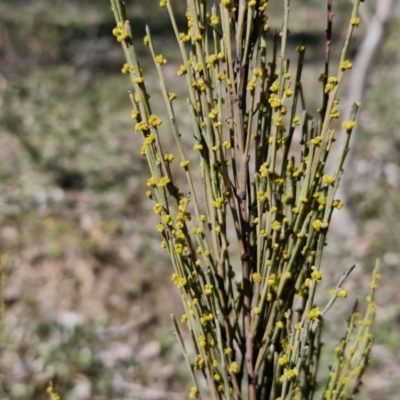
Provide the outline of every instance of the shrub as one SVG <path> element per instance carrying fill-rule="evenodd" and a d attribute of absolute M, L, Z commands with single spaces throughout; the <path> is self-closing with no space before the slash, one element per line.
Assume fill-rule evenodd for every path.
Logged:
<path fill-rule="evenodd" d="M 135 51 L 132 31 L 121 0 L 110 0 L 117 23 L 113 33 L 122 46 L 127 62 L 121 70 L 131 78 L 133 90 L 130 94 L 135 129 L 143 139 L 140 152 L 147 160 L 150 171 L 147 195 L 159 220 L 156 229 L 163 237 L 161 244 L 169 253 L 174 269 L 172 279 L 180 292 L 185 312 L 179 320 L 172 318 L 193 382 L 189 397 L 220 399 L 313 399 L 316 395 L 323 318 L 337 298 L 347 298 L 347 290 L 341 286 L 353 268 L 343 272 L 325 307 L 317 306 L 315 297 L 322 278 L 321 261 L 333 210 L 343 208 L 343 203 L 335 197 L 359 104 L 355 103 L 350 117 L 341 124 L 347 139 L 333 174 L 326 173 L 324 166 L 335 138 L 334 121 L 340 117 L 338 92 L 343 76 L 352 66 L 348 53 L 351 38 L 360 21 L 357 15 L 360 1 L 355 1 L 343 50 L 336 71 L 330 72 L 330 47 L 332 20 L 329 0 L 324 74 L 320 78 L 322 89 L 322 102 L 315 118 L 306 109 L 302 74 L 306 44 L 298 43 L 296 66 L 290 63 L 286 53 L 289 30 L 289 0 L 283 0 L 282 32 L 271 31 L 267 21 L 268 2 L 264 0 L 235 1 L 223 0 L 212 6 L 208 0 L 187 0 L 187 30 L 179 31 L 171 0 L 160 0 L 160 6 L 168 11 L 182 58 L 177 74 L 186 83 L 188 112 L 192 123 L 189 137 L 194 137 L 191 151 L 182 143 L 183 131 L 174 110 L 175 97 L 164 76 L 165 57 L 157 51 L 148 27 L 144 39 L 155 65 L 169 120 L 169 130 L 175 142 L 176 154 L 165 152 L 165 141 L 160 134 L 160 124 L 165 123 L 153 111 L 143 72 Z M 345 335 L 335 349 L 323 399 L 348 399 L 358 390 L 372 344 L 370 328 L 375 313 L 374 292 L 378 277 L 378 263 L 374 273 L 366 314 L 361 318 L 356 308 L 350 317 Z M 189 331 L 196 354 L 189 354 L 181 332 L 181 323 Z M 171 167 L 178 163 L 186 178 L 185 184 L 179 183 L 182 175 Z M 203 375 L 206 385 L 200 383 Z"/>

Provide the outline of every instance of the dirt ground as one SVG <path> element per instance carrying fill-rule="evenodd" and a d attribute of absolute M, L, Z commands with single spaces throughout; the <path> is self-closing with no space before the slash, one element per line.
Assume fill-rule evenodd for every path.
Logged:
<path fill-rule="evenodd" d="M 170 313 L 181 314 L 180 299 L 170 280 L 172 270 L 155 231 L 155 219 L 145 195 L 147 172 L 133 128 L 128 97 L 129 81 L 119 72 L 123 62 L 122 53 L 110 34 L 114 23 L 106 0 L 95 5 L 88 1 L 48 4 L 44 1 L 18 2 L 0 1 L 0 260 L 4 306 L 3 330 L 0 343 L 0 399 L 47 399 L 46 388 L 51 380 L 64 400 L 102 399 L 186 399 L 190 382 L 170 321 Z M 377 257 L 382 259 L 382 286 L 378 295 L 378 311 L 372 367 L 365 380 L 363 399 L 398 399 L 400 360 L 398 349 L 400 321 L 399 296 L 400 226 L 396 221 L 400 211 L 400 142 L 398 105 L 400 88 L 398 37 L 400 27 L 397 8 L 396 15 L 370 74 L 366 99 L 359 123 L 362 131 L 347 183 L 348 206 L 359 227 L 359 237 L 350 242 L 333 232 L 325 260 L 326 275 L 334 282 L 342 270 L 357 262 L 358 267 L 349 286 L 353 291 L 353 298 L 365 296 L 369 282 L 369 274 Z M 129 8 L 139 30 L 147 16 L 155 27 L 157 43 L 172 60 L 174 55 L 166 18 L 146 15 L 146 8 L 138 5 Z M 312 12 L 317 16 L 322 12 L 316 1 L 305 1 L 293 30 L 303 32 L 302 24 Z M 314 39 L 308 63 L 310 85 L 319 85 L 313 78 L 320 67 L 316 64 L 322 43 Z M 327 338 L 339 335 L 335 321 L 339 316 L 344 322 L 350 305 L 337 308 L 328 324 Z M 312 41 L 321 27 L 315 21 L 306 32 Z M 338 2 L 338 14 L 347 10 L 349 1 Z M 149 83 L 151 89 L 157 89 L 155 83 Z M 172 62 L 171 79 L 175 76 Z"/>

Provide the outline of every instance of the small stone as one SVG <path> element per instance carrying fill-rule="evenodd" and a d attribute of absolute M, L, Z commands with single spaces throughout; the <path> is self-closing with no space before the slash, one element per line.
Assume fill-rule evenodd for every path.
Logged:
<path fill-rule="evenodd" d="M 88 400 L 92 398 L 92 384 L 89 379 L 85 376 L 81 375 L 75 380 L 73 389 L 67 394 L 66 399 L 67 400 Z"/>
<path fill-rule="evenodd" d="M 133 358 L 133 352 L 131 346 L 123 343 L 116 343 L 110 344 L 107 349 L 102 350 L 99 355 L 100 359 L 104 365 L 111 368 L 114 367 L 119 360 L 125 360 Z"/>
<path fill-rule="evenodd" d="M 67 330 L 73 332 L 78 326 L 82 326 L 84 322 L 83 317 L 79 314 L 74 312 L 68 311 L 66 311 L 59 315 L 58 320 L 57 322 L 61 325 Z"/>
<path fill-rule="evenodd" d="M 138 357 L 143 360 L 149 360 L 154 359 L 159 357 L 161 353 L 161 347 L 160 343 L 156 341 L 152 341 L 144 346 L 138 353 Z"/>

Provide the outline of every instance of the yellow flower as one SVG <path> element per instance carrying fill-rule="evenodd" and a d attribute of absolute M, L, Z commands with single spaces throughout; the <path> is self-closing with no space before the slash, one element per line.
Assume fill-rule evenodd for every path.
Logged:
<path fill-rule="evenodd" d="M 251 77 L 253 78 L 249 81 L 248 81 L 246 89 L 248 91 L 253 91 L 255 89 L 256 85 L 256 79 L 255 77 Z"/>
<path fill-rule="evenodd" d="M 334 84 L 329 83 L 328 82 L 325 86 L 324 92 L 327 93 L 328 93 L 332 91 L 334 86 L 332 85 Z"/>
<path fill-rule="evenodd" d="M 211 119 L 215 119 L 219 112 L 219 111 L 218 107 L 215 107 L 215 108 L 211 110 L 211 111 L 208 115 L 209 118 Z"/>
<path fill-rule="evenodd" d="M 46 390 L 46 391 L 50 396 L 51 400 L 60 400 L 60 396 L 54 390 L 52 382 L 51 381 L 49 385 Z"/>
<path fill-rule="evenodd" d="M 282 357 L 278 358 L 278 361 L 279 365 L 283 366 L 287 365 L 288 361 L 288 357 L 285 353 Z"/>
<path fill-rule="evenodd" d="M 187 68 L 183 65 L 182 64 L 177 73 L 178 77 L 179 76 L 185 75 L 187 72 Z"/>
<path fill-rule="evenodd" d="M 150 129 L 148 124 L 146 122 L 142 121 L 138 123 L 135 126 L 135 130 L 140 131 L 148 131 Z"/>
<path fill-rule="evenodd" d="M 272 224 L 272 228 L 274 231 L 278 231 L 277 232 L 281 230 L 282 226 L 280 222 L 275 220 Z"/>
<path fill-rule="evenodd" d="M 183 33 L 179 33 L 179 39 L 183 41 L 184 42 L 189 42 L 191 38 L 190 35 Z"/>
<path fill-rule="evenodd" d="M 312 224 L 313 228 L 317 231 L 319 231 L 320 230 L 322 226 L 322 222 L 319 219 L 315 220 Z"/>
<path fill-rule="evenodd" d="M 268 101 L 273 109 L 280 107 L 282 103 L 281 104 L 281 100 L 275 97 L 270 98 Z"/>
<path fill-rule="evenodd" d="M 164 160 L 169 162 L 170 164 L 174 159 L 174 155 L 170 153 L 171 154 L 165 154 L 164 156 Z"/>
<path fill-rule="evenodd" d="M 148 179 L 147 182 L 147 186 L 150 187 L 155 187 L 156 185 L 156 178 L 154 177 L 152 177 Z"/>
<path fill-rule="evenodd" d="M 204 360 L 202 356 L 200 355 L 196 355 L 194 359 L 194 369 L 199 369 L 199 370 L 203 368 L 204 366 Z M 204 342 L 205 342 L 205 338 L 204 336 L 201 338 L 204 338 Z M 199 343 L 200 341 L 200 336 L 199 338 Z M 202 347 L 204 347 L 203 345 Z"/>
<path fill-rule="evenodd" d="M 130 69 L 130 65 L 128 63 L 124 63 L 122 69 L 121 67 L 121 71 L 123 74 L 127 74 L 128 73 Z"/>
<path fill-rule="evenodd" d="M 260 2 L 259 11 L 263 11 L 267 8 L 268 4 L 268 1 L 266 0 L 261 0 Z"/>
<path fill-rule="evenodd" d="M 156 203 L 153 207 L 153 209 L 155 213 L 156 214 L 158 215 L 162 213 L 163 209 L 162 204 L 158 203 Z"/>
<path fill-rule="evenodd" d="M 215 26 L 219 24 L 219 17 L 215 15 L 213 15 L 212 17 L 211 15 L 210 22 L 211 20 L 211 25 Z"/>
<path fill-rule="evenodd" d="M 162 233 L 164 230 L 164 226 L 161 224 L 157 224 L 156 228 L 157 232 Z"/>
<path fill-rule="evenodd" d="M 271 274 L 271 275 L 267 280 L 267 285 L 272 286 L 275 284 L 275 274 Z M 267 265 L 270 265 L 272 264 L 268 264 L 268 260 L 267 263 Z"/>
<path fill-rule="evenodd" d="M 180 165 L 182 168 L 186 168 L 190 163 L 190 161 L 186 160 L 184 162 L 183 160 L 180 164 Z"/>
<path fill-rule="evenodd" d="M 221 198 L 216 198 L 212 203 L 212 205 L 216 208 L 220 208 L 221 206 L 224 202 L 225 201 Z"/>
<path fill-rule="evenodd" d="M 289 87 L 285 89 L 284 94 L 287 95 L 285 96 L 289 98 L 290 97 L 293 95 L 293 92 Z"/>
<path fill-rule="evenodd" d="M 167 60 L 160 54 L 161 55 L 157 55 L 155 58 L 155 62 L 158 64 L 162 65 L 167 63 Z"/>
<path fill-rule="evenodd" d="M 357 123 L 355 121 L 347 120 L 349 121 L 344 121 L 342 125 L 345 130 L 350 131 L 355 128 L 357 127 Z"/>
<path fill-rule="evenodd" d="M 330 112 L 331 117 L 337 119 L 338 119 L 340 115 L 339 111 L 335 108 L 332 108 L 332 110 Z"/>
<path fill-rule="evenodd" d="M 114 28 L 112 32 L 114 36 L 116 36 L 118 42 L 121 42 L 125 40 L 129 37 L 128 33 L 122 28 L 122 24 L 120 25 L 119 26 L 120 22 L 117 26 L 117 28 Z"/>
<path fill-rule="evenodd" d="M 161 178 L 160 177 L 159 184 L 162 187 L 164 187 L 168 185 L 169 182 L 170 184 L 170 179 L 167 177 L 165 176 Z"/>
<path fill-rule="evenodd" d="M 266 199 L 267 199 L 268 195 L 267 196 L 267 192 L 262 191 L 258 191 L 257 194 L 257 201 L 262 201 Z"/>
<path fill-rule="evenodd" d="M 211 295 L 213 291 L 213 285 L 211 284 L 206 284 L 205 286 L 205 290 L 204 290 L 206 295 Z"/>
<path fill-rule="evenodd" d="M 206 345 L 206 340 L 205 336 L 201 335 L 198 338 L 198 343 L 200 347 L 205 347 Z"/>
<path fill-rule="evenodd" d="M 273 92 L 277 92 L 279 88 L 279 83 L 277 80 L 273 82 L 270 88 L 270 91 Z M 274 96 L 270 96 L 271 99 Z"/>
<path fill-rule="evenodd" d="M 347 70 L 352 68 L 352 64 L 349 60 L 345 60 L 341 62 L 340 65 L 341 70 Z"/>
<path fill-rule="evenodd" d="M 197 398 L 198 394 L 198 389 L 195 387 L 191 387 L 189 394 L 189 398 Z"/>
<path fill-rule="evenodd" d="M 278 115 L 279 116 L 275 116 L 274 119 L 273 117 L 275 125 L 278 126 L 281 124 L 282 120 L 282 116 Z"/>
<path fill-rule="evenodd" d="M 253 273 L 252 277 L 253 277 L 254 282 L 260 283 L 262 279 L 262 277 L 260 273 Z"/>
<path fill-rule="evenodd" d="M 292 380 L 296 377 L 298 376 L 299 371 L 296 369 L 288 369 L 290 370 L 285 370 L 285 374 L 288 379 L 288 380 Z"/>
<path fill-rule="evenodd" d="M 162 124 L 162 120 L 158 117 L 155 115 L 150 115 L 149 120 L 150 121 L 148 121 L 150 125 L 154 126 L 158 126 Z"/>
<path fill-rule="evenodd" d="M 318 319 L 318 318 L 320 315 L 321 314 L 320 309 L 319 307 L 315 307 L 309 311 L 308 316 L 309 318 L 314 320 Z"/>
<path fill-rule="evenodd" d="M 163 223 L 168 225 L 171 224 L 171 216 L 167 214 L 162 217 L 162 221 Z"/>
<path fill-rule="evenodd" d="M 316 137 L 310 140 L 310 141 L 312 144 L 316 145 L 320 144 L 322 140 L 321 136 L 316 136 Z"/>
<path fill-rule="evenodd" d="M 213 54 L 209 56 L 207 62 L 207 68 L 211 68 L 218 59 L 217 55 L 215 54 Z"/>
<path fill-rule="evenodd" d="M 338 209 L 338 210 L 342 209 L 344 205 L 342 201 L 340 200 L 334 200 L 332 204 L 333 206 L 334 207 Z"/>
<path fill-rule="evenodd" d="M 336 85 L 338 82 L 338 78 L 336 76 L 332 76 L 328 78 L 328 82 L 334 85 Z"/>
<path fill-rule="evenodd" d="M 322 179 L 323 183 L 327 184 L 331 184 L 334 183 L 335 179 L 335 177 L 333 176 L 328 175 L 324 175 Z"/>
<path fill-rule="evenodd" d="M 227 347 L 224 351 L 224 353 L 228 355 L 232 354 L 232 350 L 231 347 Z"/>
<path fill-rule="evenodd" d="M 317 281 L 320 281 L 322 279 L 323 273 L 317 270 L 315 270 L 311 273 L 311 277 Z"/>
<path fill-rule="evenodd" d="M 231 363 L 229 367 L 229 372 L 233 374 L 239 373 L 238 372 L 239 370 L 238 363 L 235 361 Z"/>
<path fill-rule="evenodd" d="M 224 141 L 222 144 L 223 147 L 227 149 L 230 149 L 231 147 L 231 143 L 228 141 Z"/>
<path fill-rule="evenodd" d="M 168 99 L 171 101 L 177 98 L 177 95 L 176 94 L 172 92 L 168 92 Z"/>

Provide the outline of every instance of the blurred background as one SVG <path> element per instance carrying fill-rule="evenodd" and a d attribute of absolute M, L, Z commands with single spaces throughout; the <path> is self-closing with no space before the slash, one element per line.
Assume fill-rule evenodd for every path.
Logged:
<path fill-rule="evenodd" d="M 170 281 L 172 269 L 155 230 L 155 219 L 144 193 L 148 176 L 145 161 L 139 154 L 141 140 L 134 132 L 128 95 L 129 79 L 120 72 L 124 60 L 120 46 L 111 34 L 114 23 L 109 1 L 69 0 L 0 0 L 0 261 L 4 307 L 0 345 L 0 399 L 47 399 L 46 388 L 51 380 L 63 399 L 74 400 L 97 399 L 185 399 L 191 384 L 169 320 L 171 312 L 181 315 L 180 300 Z M 324 262 L 324 272 L 334 285 L 343 270 L 353 264 L 358 264 L 347 285 L 353 298 L 363 299 L 368 291 L 369 277 L 377 257 L 382 261 L 382 282 L 378 295 L 378 309 L 372 365 L 364 381 L 363 399 L 398 399 L 400 368 L 399 336 L 400 322 L 400 225 L 398 221 L 400 213 L 400 67 L 400 8 L 394 0 L 390 13 L 391 18 L 367 74 L 357 139 L 348 166 L 344 189 L 346 211 L 332 231 Z M 185 125 L 184 87 L 175 74 L 180 61 L 166 11 L 158 8 L 157 0 L 135 1 L 126 0 L 129 15 L 155 109 L 162 115 L 162 104 L 147 49 L 142 44 L 145 22 L 151 26 L 157 48 L 170 61 L 165 67 L 166 79 L 178 96 L 177 106 Z M 304 76 L 309 110 L 314 111 L 322 97 L 319 81 L 325 49 L 326 6 L 319 0 L 292 0 L 291 51 L 305 38 L 308 46 Z M 335 0 L 333 64 L 336 68 L 352 5 L 350 0 Z M 362 47 L 365 26 L 374 24 L 376 0 L 364 4 L 363 21 L 350 49 L 354 58 Z M 333 321 L 327 321 L 327 335 L 337 339 L 352 306 L 351 299 L 345 305 L 334 305 Z M 272 17 L 272 11 L 279 10 L 280 2 L 271 1 L 270 27 L 280 29 L 280 11 Z M 352 79 L 350 74 L 342 92 L 344 103 L 351 98 Z M 184 26 L 184 2 L 175 1 L 182 17 L 178 21 Z"/>

